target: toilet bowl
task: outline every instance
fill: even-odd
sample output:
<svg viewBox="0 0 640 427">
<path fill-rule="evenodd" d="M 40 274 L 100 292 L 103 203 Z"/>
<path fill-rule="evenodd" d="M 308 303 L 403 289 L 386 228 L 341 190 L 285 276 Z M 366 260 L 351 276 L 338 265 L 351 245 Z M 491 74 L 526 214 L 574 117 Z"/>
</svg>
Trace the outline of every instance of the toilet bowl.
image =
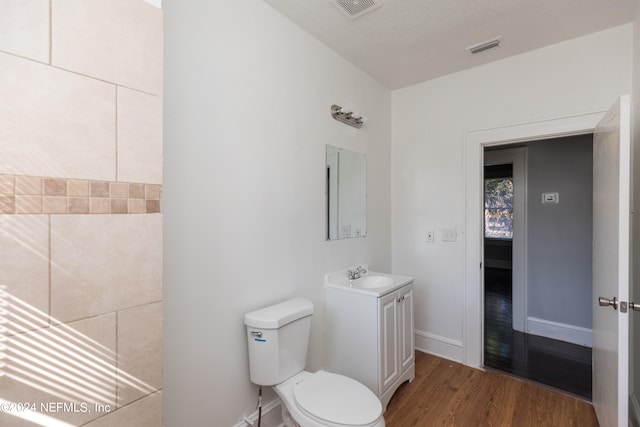
<svg viewBox="0 0 640 427">
<path fill-rule="evenodd" d="M 362 427 L 384 427 L 385 423 L 382 413 L 382 406 L 378 398 L 367 387 L 351 378 L 321 370 L 315 373 L 303 371 L 286 381 L 273 387 L 283 404 L 283 417 L 286 427 L 343 427 L 347 426 Z M 287 424 L 287 411 L 291 416 Z M 297 422 L 292 424 L 291 418 Z"/>
<path fill-rule="evenodd" d="M 272 386 L 282 401 L 283 409 L 283 420 L 286 427 L 385 427 L 381 403 L 375 394 L 363 384 L 351 378 L 321 370 L 313 374 L 305 370 L 313 304 L 305 299 L 297 298 L 245 314 L 245 323 L 247 330 L 250 378 L 253 383 L 263 386 Z"/>
</svg>

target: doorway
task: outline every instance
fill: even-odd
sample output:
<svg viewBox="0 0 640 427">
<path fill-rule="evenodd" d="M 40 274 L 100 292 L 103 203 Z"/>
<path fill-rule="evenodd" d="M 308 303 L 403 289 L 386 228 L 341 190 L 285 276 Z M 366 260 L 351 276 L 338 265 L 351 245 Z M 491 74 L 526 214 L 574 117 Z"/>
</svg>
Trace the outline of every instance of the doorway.
<svg viewBox="0 0 640 427">
<path fill-rule="evenodd" d="M 484 366 L 538 382 L 589 400 L 591 396 L 591 273 L 592 135 L 558 138 L 514 145 L 485 148 L 484 189 Z M 576 313 L 578 307 L 582 307 L 582 313 Z"/>
<path fill-rule="evenodd" d="M 606 246 L 609 263 L 602 268 L 599 262 L 600 258 L 593 255 L 593 291 L 600 295 L 616 295 L 622 300 L 627 301 L 629 297 L 630 237 L 630 184 L 631 132 L 630 97 L 626 95 L 619 98 L 610 109 L 590 113 L 552 118 L 540 121 L 470 131 L 465 134 L 464 155 L 465 175 L 465 269 L 463 325 L 463 355 L 465 364 L 482 369 L 484 365 L 484 327 L 482 222 L 483 172 L 483 148 L 493 146 L 558 137 L 580 135 L 596 132 L 612 145 L 613 157 L 618 159 L 617 173 L 619 178 L 617 187 L 598 192 L 598 198 L 606 199 L 607 194 L 618 194 L 618 202 L 608 210 L 620 220 L 612 233 L 607 231 L 608 225 L 614 222 L 596 215 L 598 211 L 594 210 L 594 241 L 598 241 L 596 248 Z M 610 320 L 615 318 L 616 322 L 605 323 L 600 317 L 603 313 L 597 299 L 591 302 L 593 309 L 593 326 L 599 333 L 593 333 L 594 359 L 593 401 L 599 419 L 607 415 L 623 424 L 630 410 L 628 399 L 629 372 L 634 370 L 636 360 L 633 356 L 633 347 L 629 347 L 629 329 L 626 314 L 619 310 Z M 612 168 L 603 165 L 603 157 L 593 155 L 605 171 Z M 633 403 L 631 410 L 640 413 L 639 406 Z M 616 277 L 609 271 L 617 269 L 618 273 Z M 634 396 L 636 392 L 632 387 L 631 392 Z"/>
</svg>

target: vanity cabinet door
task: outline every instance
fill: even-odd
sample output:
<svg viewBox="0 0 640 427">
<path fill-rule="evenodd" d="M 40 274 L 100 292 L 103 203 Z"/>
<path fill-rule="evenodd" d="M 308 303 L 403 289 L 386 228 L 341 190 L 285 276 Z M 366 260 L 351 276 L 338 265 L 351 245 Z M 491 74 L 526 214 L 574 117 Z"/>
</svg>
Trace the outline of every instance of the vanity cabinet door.
<svg viewBox="0 0 640 427">
<path fill-rule="evenodd" d="M 379 349 L 380 353 L 379 364 L 380 362 L 380 388 L 379 395 L 381 395 L 391 387 L 400 374 L 399 370 L 398 349 L 398 301 L 399 297 L 397 291 L 382 297 L 379 300 L 379 331 L 381 344 Z"/>
<path fill-rule="evenodd" d="M 408 286 L 399 290 L 398 315 L 398 324 L 399 354 L 401 369 L 402 373 L 413 364 L 415 359 L 414 342 L 413 309 L 413 302 L 412 298 L 413 294 L 412 286 Z"/>
</svg>

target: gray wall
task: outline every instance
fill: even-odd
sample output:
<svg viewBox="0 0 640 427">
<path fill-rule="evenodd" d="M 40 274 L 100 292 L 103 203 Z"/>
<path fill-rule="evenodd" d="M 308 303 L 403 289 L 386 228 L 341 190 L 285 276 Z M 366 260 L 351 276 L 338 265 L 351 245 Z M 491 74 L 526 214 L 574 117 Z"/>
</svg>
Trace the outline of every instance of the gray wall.
<svg viewBox="0 0 640 427">
<path fill-rule="evenodd" d="M 592 325 L 592 264 L 592 135 L 586 135 L 560 139 L 528 143 L 528 316 L 590 329 Z M 544 192 L 559 192 L 559 204 L 542 204 L 540 195 Z"/>
</svg>

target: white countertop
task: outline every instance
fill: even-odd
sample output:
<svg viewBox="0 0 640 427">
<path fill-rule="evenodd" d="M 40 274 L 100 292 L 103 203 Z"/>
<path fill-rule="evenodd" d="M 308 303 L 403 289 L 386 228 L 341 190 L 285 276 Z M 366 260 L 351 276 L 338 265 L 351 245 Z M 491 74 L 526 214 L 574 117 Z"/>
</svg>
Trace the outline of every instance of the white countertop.
<svg viewBox="0 0 640 427">
<path fill-rule="evenodd" d="M 380 297 L 396 290 L 414 281 L 412 277 L 384 273 L 371 271 L 367 271 L 367 273 L 362 274 L 360 279 L 349 280 L 347 274 L 347 270 L 336 272 L 325 275 L 325 287 L 335 288 L 368 295 L 376 297 Z M 364 279 L 368 277 L 374 277 L 376 276 L 387 277 L 391 279 L 390 284 L 382 287 L 368 288 L 364 288 Z M 368 266 L 363 266 L 366 270 Z"/>
</svg>

